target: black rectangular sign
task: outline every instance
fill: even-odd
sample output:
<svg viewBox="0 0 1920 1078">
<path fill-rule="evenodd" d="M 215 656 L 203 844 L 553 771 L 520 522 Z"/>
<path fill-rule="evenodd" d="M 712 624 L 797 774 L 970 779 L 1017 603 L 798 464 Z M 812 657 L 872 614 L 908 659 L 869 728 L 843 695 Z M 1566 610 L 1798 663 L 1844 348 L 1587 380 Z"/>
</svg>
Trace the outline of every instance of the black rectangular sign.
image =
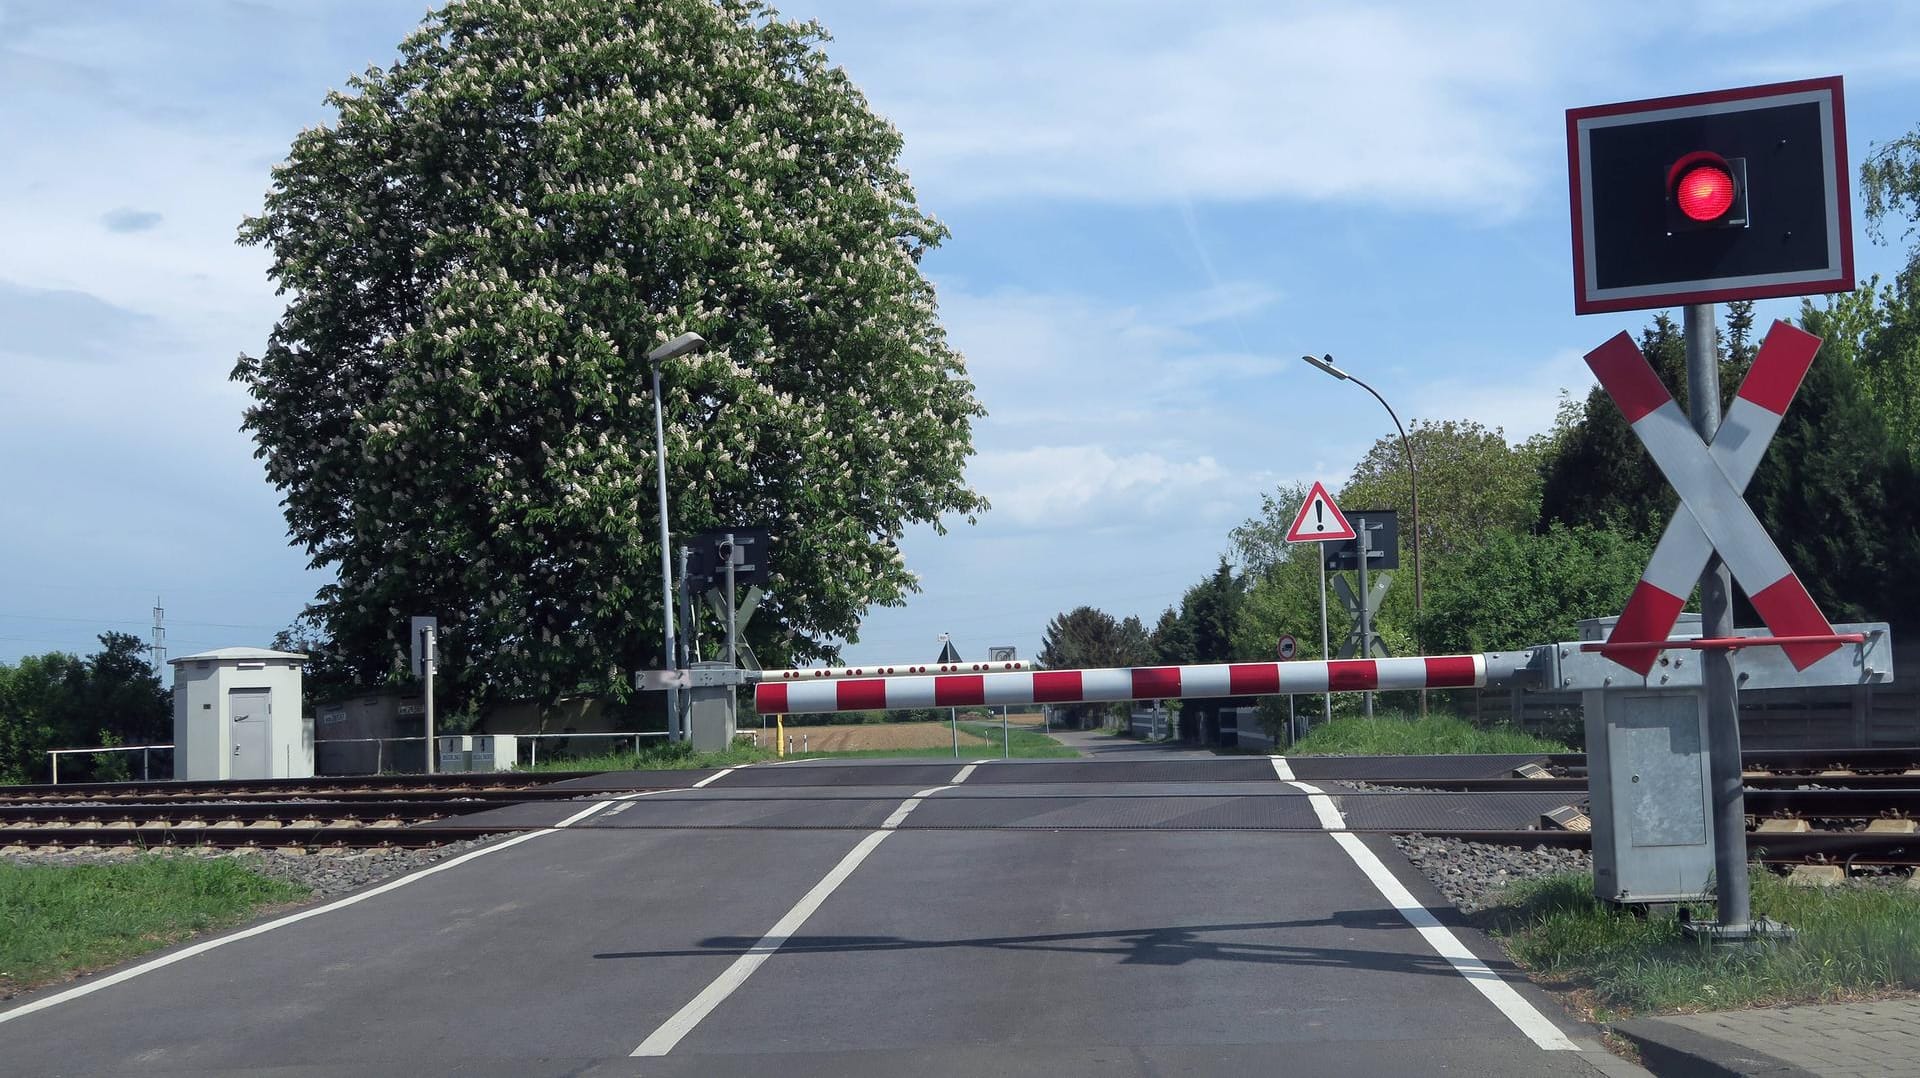
<svg viewBox="0 0 1920 1078">
<path fill-rule="evenodd" d="M 1357 532 L 1366 528 L 1370 552 L 1368 571 L 1398 569 L 1399 563 L 1397 512 L 1392 510 L 1345 511 L 1345 516 Z M 1331 571 L 1358 571 L 1358 539 L 1341 542 L 1325 542 L 1321 544 L 1327 569 Z"/>
<path fill-rule="evenodd" d="M 1854 287 L 1842 86 L 1838 77 L 1568 110 L 1567 119 L 1576 309 L 1580 314 L 1842 291 Z M 1706 187 L 1688 190 L 1687 178 L 1700 178 Z"/>
<path fill-rule="evenodd" d="M 687 574 L 697 593 L 707 587 L 723 587 L 725 582 L 725 562 L 722 557 L 722 550 L 728 535 L 732 536 L 736 587 L 765 583 L 770 569 L 770 533 L 768 528 L 744 526 L 702 533 L 689 542 L 690 553 Z"/>
</svg>

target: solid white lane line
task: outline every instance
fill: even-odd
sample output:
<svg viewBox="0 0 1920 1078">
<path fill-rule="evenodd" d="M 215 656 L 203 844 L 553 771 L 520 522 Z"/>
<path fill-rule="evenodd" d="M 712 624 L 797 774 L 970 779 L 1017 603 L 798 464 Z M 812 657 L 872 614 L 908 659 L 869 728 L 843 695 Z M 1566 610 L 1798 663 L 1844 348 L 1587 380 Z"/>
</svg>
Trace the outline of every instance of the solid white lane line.
<svg viewBox="0 0 1920 1078">
<path fill-rule="evenodd" d="M 1343 816 L 1328 795 L 1312 784 L 1298 781 L 1289 781 L 1289 784 L 1307 793 L 1309 802 L 1315 813 L 1322 827 L 1329 831 L 1346 831 L 1346 823 Z"/>
<path fill-rule="evenodd" d="M 379 886 L 228 935 L 202 942 L 5 1011 L 0 1011 L 0 1024 L 83 997 L 142 975 L 236 942 L 350 906 L 414 883 L 473 860 L 561 830 L 610 806 L 635 798 L 668 791 L 649 790 L 626 794 L 593 803 L 552 826 L 507 838 L 402 876 Z"/>
<path fill-rule="evenodd" d="M 693 783 L 690 788 L 702 788 L 715 781 L 729 774 L 738 768 L 733 767 L 727 767 L 703 779 Z"/>
<path fill-rule="evenodd" d="M 1280 781 L 1293 782 L 1295 777 L 1288 761 L 1285 757 L 1276 755 L 1269 758 Z"/>
<path fill-rule="evenodd" d="M 964 782 L 969 775 L 973 772 L 978 765 L 977 761 L 976 763 L 970 763 L 961 768 L 951 781 L 952 784 L 956 785 Z"/>
<path fill-rule="evenodd" d="M 631 1052 L 632 1057 L 665 1056 L 747 980 L 795 934 L 821 905 L 900 824 L 925 798 L 958 785 L 965 772 L 951 784 L 919 791 L 895 810 L 876 831 L 865 836 L 757 942 L 691 1000 L 657 1028 Z"/>
<path fill-rule="evenodd" d="M 1438 922 L 1431 912 L 1417 901 L 1369 848 L 1353 833 L 1341 831 L 1332 835 L 1390 904 L 1426 939 L 1427 943 L 1524 1034 L 1543 1050 L 1576 1051 L 1580 1048 L 1498 974 L 1473 954 L 1451 930 Z"/>
<path fill-rule="evenodd" d="M 1343 815 L 1319 786 L 1292 780 L 1290 784 L 1306 793 L 1321 823 L 1382 896 L 1427 943 L 1525 1035 L 1543 1050 L 1578 1051 L 1579 1047 L 1497 973 L 1471 952 L 1449 928 L 1443 925 L 1401 883 L 1359 837 L 1347 829 Z"/>
</svg>

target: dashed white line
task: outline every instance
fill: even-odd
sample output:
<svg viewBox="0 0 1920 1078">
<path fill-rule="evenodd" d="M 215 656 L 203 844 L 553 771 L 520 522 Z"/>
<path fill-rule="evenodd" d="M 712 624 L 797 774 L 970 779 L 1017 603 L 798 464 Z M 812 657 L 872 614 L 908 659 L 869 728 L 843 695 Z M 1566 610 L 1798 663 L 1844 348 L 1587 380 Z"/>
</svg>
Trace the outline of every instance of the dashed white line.
<svg viewBox="0 0 1920 1078">
<path fill-rule="evenodd" d="M 0 1024 L 77 999 L 213 950 L 377 897 L 466 863 L 564 829 L 608 807 L 640 797 L 670 791 L 650 790 L 630 793 L 595 802 L 551 826 L 516 835 L 429 866 L 370 889 L 231 934 L 199 943 L 25 1004 L 0 1013 Z"/>
<path fill-rule="evenodd" d="M 978 764 L 977 762 L 970 763 L 961 768 L 951 781 L 952 784 L 956 785 L 964 782 L 969 775 L 974 771 Z"/>
<path fill-rule="evenodd" d="M 1324 791 L 1312 784 L 1295 780 L 1290 765 L 1281 757 L 1272 757 L 1275 771 L 1283 781 L 1306 793 L 1320 823 L 1380 893 L 1440 956 L 1542 1050 L 1578 1051 L 1580 1047 L 1477 956 L 1413 896 L 1362 840 L 1348 829 L 1343 815 Z"/>
<path fill-rule="evenodd" d="M 963 768 L 950 784 L 918 791 L 893 811 L 877 830 L 865 836 L 756 943 L 731 963 L 716 979 L 644 1039 L 631 1053 L 632 1058 L 665 1056 L 749 978 L 791 938 L 831 895 L 906 818 L 925 798 L 959 785 L 974 768 L 971 764 Z"/>
</svg>

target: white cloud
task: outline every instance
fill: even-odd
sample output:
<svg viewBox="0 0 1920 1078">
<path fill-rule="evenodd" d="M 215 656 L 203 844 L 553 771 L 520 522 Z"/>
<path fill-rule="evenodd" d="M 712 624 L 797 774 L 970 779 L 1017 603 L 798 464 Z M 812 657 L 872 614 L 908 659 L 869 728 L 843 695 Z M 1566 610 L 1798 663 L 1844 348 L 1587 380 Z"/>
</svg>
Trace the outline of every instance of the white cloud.
<svg viewBox="0 0 1920 1078">
<path fill-rule="evenodd" d="M 1170 503 L 1187 502 L 1204 496 L 1230 475 L 1212 456 L 1204 455 L 1188 460 L 1173 460 L 1156 453 L 1142 452 L 1118 455 L 1102 445 L 1042 446 L 1022 450 L 982 452 L 969 470 L 973 483 L 993 502 L 994 510 L 1021 524 L 1070 527 L 1095 516 L 1162 513 Z"/>
<path fill-rule="evenodd" d="M 1541 360 L 1517 361 L 1504 365 L 1507 374 L 1500 379 L 1446 377 L 1424 385 L 1415 397 L 1410 417 L 1433 421 L 1468 418 L 1487 426 L 1501 428 L 1509 442 L 1516 443 L 1551 429 L 1562 393 L 1571 393 L 1576 400 L 1583 400 L 1595 379 L 1577 351 L 1565 350 Z"/>
</svg>

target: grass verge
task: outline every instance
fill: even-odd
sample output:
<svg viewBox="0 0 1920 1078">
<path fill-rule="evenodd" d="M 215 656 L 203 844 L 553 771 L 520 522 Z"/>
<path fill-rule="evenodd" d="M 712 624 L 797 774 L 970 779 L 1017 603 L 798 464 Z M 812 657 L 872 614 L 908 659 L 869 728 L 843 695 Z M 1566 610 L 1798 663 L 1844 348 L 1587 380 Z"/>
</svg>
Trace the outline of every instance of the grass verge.
<svg viewBox="0 0 1920 1078">
<path fill-rule="evenodd" d="M 771 748 L 734 747 L 720 752 L 696 752 L 684 744 L 650 746 L 637 753 L 625 752 L 541 760 L 538 765 L 522 771 L 600 771 L 717 768 L 772 761 L 779 758 Z M 1077 751 L 1044 734 L 1012 724 L 1010 756 L 1016 758 L 1064 758 L 1078 756 Z M 878 749 L 827 752 L 791 753 L 787 759 L 880 758 L 954 758 L 950 745 L 925 748 Z M 997 757 L 1002 752 L 1002 732 L 999 723 L 959 723 L 961 732 L 987 740 L 987 745 L 962 745 L 960 759 Z"/>
<path fill-rule="evenodd" d="M 1851 883 L 1830 888 L 1793 888 L 1763 869 L 1753 872 L 1751 894 L 1753 913 L 1786 923 L 1797 933 L 1792 941 L 1741 946 L 1717 946 L 1688 939 L 1677 919 L 1618 911 L 1593 898 L 1590 874 L 1563 874 L 1517 884 L 1507 894 L 1505 903 L 1485 914 L 1517 962 L 1559 987 L 1591 993 L 1597 1019 L 1606 1020 L 1634 1013 L 1724 1009 L 1785 1002 L 1832 1002 L 1920 989 L 1920 892 L 1883 884 Z M 1695 917 L 1712 917 L 1711 902 L 1694 908 Z"/>
<path fill-rule="evenodd" d="M 102 967 L 169 945 L 191 935 L 234 924 L 262 907 L 294 901 L 309 894 L 304 887 L 256 874 L 227 859 L 151 855 L 112 863 L 71 865 L 0 863 L 0 996 L 71 973 Z"/>
<path fill-rule="evenodd" d="M 683 742 L 675 744 L 653 744 L 637 752 L 623 751 L 584 756 L 548 757 L 531 766 L 516 769 L 521 771 L 546 772 L 697 769 L 729 767 L 777 759 L 773 750 L 738 745 L 717 752 L 700 752 Z"/>
<path fill-rule="evenodd" d="M 959 722 L 960 732 L 985 740 L 987 744 L 962 744 L 957 758 L 950 746 L 916 748 L 856 750 L 832 752 L 793 753 L 787 758 L 823 759 L 846 758 L 940 758 L 970 760 L 1000 757 L 1003 750 L 1002 729 L 997 721 L 990 723 Z M 1010 745 L 1006 746 L 1009 758 L 1071 758 L 1080 755 L 1076 750 L 1047 735 L 1013 725 L 1010 729 Z"/>
<path fill-rule="evenodd" d="M 1508 726 L 1481 728 L 1457 718 L 1437 716 L 1419 719 L 1390 715 L 1372 718 L 1339 718 L 1317 726 L 1290 751 L 1288 755 L 1404 755 L 1539 753 L 1571 751 L 1564 745 L 1549 741 Z"/>
</svg>

